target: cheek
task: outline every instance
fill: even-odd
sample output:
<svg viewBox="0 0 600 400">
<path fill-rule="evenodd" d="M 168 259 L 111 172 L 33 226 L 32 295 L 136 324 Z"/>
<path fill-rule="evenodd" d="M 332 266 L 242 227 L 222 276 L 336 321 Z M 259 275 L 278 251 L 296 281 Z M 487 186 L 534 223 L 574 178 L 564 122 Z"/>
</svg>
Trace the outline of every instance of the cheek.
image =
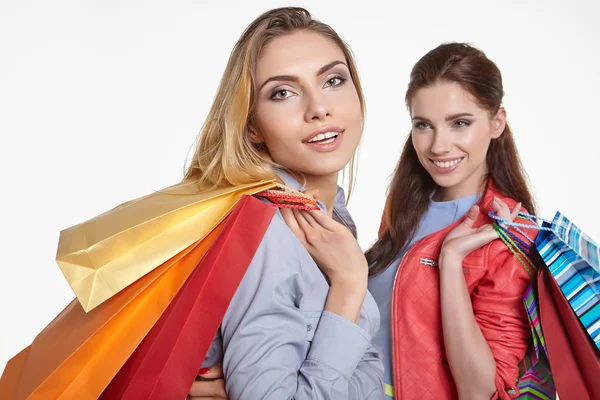
<svg viewBox="0 0 600 400">
<path fill-rule="evenodd" d="M 456 147 L 465 152 L 468 153 L 471 158 L 481 158 L 481 156 L 485 157 L 486 151 L 491 139 L 491 134 L 489 130 L 486 126 L 483 126 L 476 124 L 468 129 L 461 131 L 455 131 L 453 134 L 453 140 Z"/>
<path fill-rule="evenodd" d="M 481 132 L 479 134 L 473 135 L 466 135 L 461 142 L 461 146 L 469 153 L 472 158 L 481 159 L 485 159 L 490 142 L 490 138 Z"/>
<path fill-rule="evenodd" d="M 268 146 L 273 146 L 278 143 L 285 142 L 286 137 L 291 137 L 290 133 L 294 131 L 294 126 L 297 124 L 291 113 L 282 107 L 263 107 L 259 110 L 257 110 L 256 121 L 256 125 L 262 136 Z"/>
<path fill-rule="evenodd" d="M 416 133 L 412 132 L 411 134 L 412 142 L 418 157 L 422 157 L 423 154 L 429 149 L 431 144 L 430 142 L 429 135 Z"/>
<path fill-rule="evenodd" d="M 343 118 L 350 121 L 362 123 L 362 116 L 359 96 L 354 86 L 349 85 L 348 87 L 338 92 L 333 92 L 333 95 L 330 99 L 330 104 L 334 105 L 335 109 L 334 113 L 345 116 Z"/>
</svg>

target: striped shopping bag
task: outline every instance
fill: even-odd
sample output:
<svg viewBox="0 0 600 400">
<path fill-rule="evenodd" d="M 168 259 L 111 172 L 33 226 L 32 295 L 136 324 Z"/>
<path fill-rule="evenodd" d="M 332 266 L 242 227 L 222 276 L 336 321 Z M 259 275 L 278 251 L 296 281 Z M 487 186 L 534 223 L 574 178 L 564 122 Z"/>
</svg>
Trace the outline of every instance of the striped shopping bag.
<svg viewBox="0 0 600 400">
<path fill-rule="evenodd" d="M 538 322 L 555 383 L 561 400 L 579 400 L 600 398 L 600 345 L 600 274 L 598 245 L 559 211 L 551 222 L 522 212 L 520 216 L 531 221 L 542 220 L 542 226 L 506 221 L 491 215 L 505 226 L 511 226 L 532 243 L 527 243 L 499 224 L 496 229 L 502 239 L 512 250 L 520 255 L 526 268 L 537 271 L 537 307 Z M 534 244 L 520 228 L 536 229 L 540 230 Z M 534 252 L 526 253 L 533 247 Z M 525 253 L 532 257 L 524 257 Z"/>
<path fill-rule="evenodd" d="M 537 297 L 536 273 L 538 268 L 531 256 L 533 250 L 533 241 L 527 242 L 512 232 L 505 226 L 495 223 L 494 227 L 500 238 L 512 252 L 532 278 L 532 283 L 524 294 L 523 301 L 530 324 L 532 335 L 532 342 L 524 358 L 519 365 L 519 379 L 518 383 L 519 393 L 518 399 L 529 400 L 552 400 L 556 398 L 556 390 L 553 378 L 551 374 L 546 345 L 539 317 L 539 307 Z M 524 238 L 529 238 L 521 232 Z"/>
<path fill-rule="evenodd" d="M 536 242 L 538 251 L 548 267 L 550 272 L 560 287 L 561 291 L 578 317 L 596 347 L 600 350 L 600 250 L 597 244 L 561 213 L 557 212 L 553 220 L 544 222 Z"/>
</svg>

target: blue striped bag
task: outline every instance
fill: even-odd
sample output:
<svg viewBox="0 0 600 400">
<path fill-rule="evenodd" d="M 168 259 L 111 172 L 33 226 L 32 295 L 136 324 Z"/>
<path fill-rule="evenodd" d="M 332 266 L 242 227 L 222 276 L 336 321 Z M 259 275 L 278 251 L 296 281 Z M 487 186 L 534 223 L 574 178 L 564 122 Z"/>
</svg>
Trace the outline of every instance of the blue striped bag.
<svg viewBox="0 0 600 400">
<path fill-rule="evenodd" d="M 537 297 L 536 272 L 538 267 L 532 260 L 531 255 L 533 251 L 533 241 L 527 242 L 521 239 L 503 226 L 497 223 L 493 225 L 500 238 L 512 252 L 532 278 L 532 282 L 522 298 L 529 321 L 532 334 L 532 342 L 524 358 L 519 365 L 519 379 L 517 385 L 519 389 L 518 399 L 527 400 L 551 400 L 556 399 L 556 388 L 551 374 L 546 345 L 539 317 L 539 307 Z"/>
<path fill-rule="evenodd" d="M 530 221 L 539 220 L 544 221 L 541 227 L 505 221 L 491 213 L 490 216 L 508 226 L 515 227 L 516 229 L 538 227 L 540 231 L 535 244 L 537 251 L 560 287 L 562 293 L 579 319 L 596 348 L 600 350 L 600 250 L 597 244 L 561 213 L 557 212 L 552 222 L 535 216 L 520 212 L 521 217 L 529 219 Z"/>
<path fill-rule="evenodd" d="M 561 213 L 557 212 L 553 220 L 544 222 L 536 242 L 537 249 L 573 310 L 598 349 L 600 349 L 600 253 L 598 245 Z"/>
</svg>

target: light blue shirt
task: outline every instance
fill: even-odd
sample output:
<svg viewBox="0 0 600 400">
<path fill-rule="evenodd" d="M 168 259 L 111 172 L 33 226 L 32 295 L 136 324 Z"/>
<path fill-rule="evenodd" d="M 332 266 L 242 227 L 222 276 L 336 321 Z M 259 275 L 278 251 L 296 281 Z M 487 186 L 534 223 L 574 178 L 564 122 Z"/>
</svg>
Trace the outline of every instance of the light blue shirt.
<svg viewBox="0 0 600 400">
<path fill-rule="evenodd" d="M 336 400 L 363 399 L 383 399 L 383 366 L 380 354 L 372 347 L 371 340 L 379 328 L 379 313 L 373 297 L 367 292 L 361 311 L 359 325 L 324 309 L 329 287 L 327 279 L 277 211 L 226 313 L 219 330 L 203 363 L 204 368 L 222 361 L 228 396 L 231 400 L 286 399 Z M 338 188 L 333 211 L 334 218 L 355 233 L 354 223 L 346 208 L 344 191 Z M 282 172 L 280 176 L 286 185 L 298 191 L 303 186 L 288 174 Z M 324 205 L 318 202 L 322 211 L 326 212 Z"/>
<path fill-rule="evenodd" d="M 373 344 L 382 355 L 385 373 L 384 378 L 386 386 L 393 386 L 392 343 L 391 320 L 391 305 L 395 276 L 405 252 L 403 252 L 390 266 L 381 273 L 369 279 L 369 289 L 378 305 L 381 317 L 381 327 L 373 339 Z M 416 233 L 406 250 L 419 240 L 452 224 L 464 216 L 468 211 L 479 199 L 481 195 L 475 195 L 456 200 L 443 202 L 436 202 L 432 200 L 425 214 L 422 218 Z M 385 396 L 386 400 L 394 399 L 390 396 Z"/>
</svg>

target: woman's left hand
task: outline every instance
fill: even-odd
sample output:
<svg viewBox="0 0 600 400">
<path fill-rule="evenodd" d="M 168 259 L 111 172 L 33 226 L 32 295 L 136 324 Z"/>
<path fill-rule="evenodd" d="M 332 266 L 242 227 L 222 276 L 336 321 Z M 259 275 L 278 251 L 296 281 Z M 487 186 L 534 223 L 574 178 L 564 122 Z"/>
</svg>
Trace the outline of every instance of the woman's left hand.
<svg viewBox="0 0 600 400">
<path fill-rule="evenodd" d="M 480 208 L 476 205 L 469 210 L 464 221 L 449 233 L 444 240 L 441 252 L 441 257 L 446 258 L 451 257 L 461 261 L 470 253 L 475 250 L 484 246 L 499 237 L 492 224 L 486 224 L 474 229 L 473 226 L 479 216 Z M 511 222 L 517 217 L 521 208 L 521 203 L 518 203 L 512 211 L 508 207 L 502 200 L 494 197 L 493 207 L 499 217 Z"/>
</svg>

